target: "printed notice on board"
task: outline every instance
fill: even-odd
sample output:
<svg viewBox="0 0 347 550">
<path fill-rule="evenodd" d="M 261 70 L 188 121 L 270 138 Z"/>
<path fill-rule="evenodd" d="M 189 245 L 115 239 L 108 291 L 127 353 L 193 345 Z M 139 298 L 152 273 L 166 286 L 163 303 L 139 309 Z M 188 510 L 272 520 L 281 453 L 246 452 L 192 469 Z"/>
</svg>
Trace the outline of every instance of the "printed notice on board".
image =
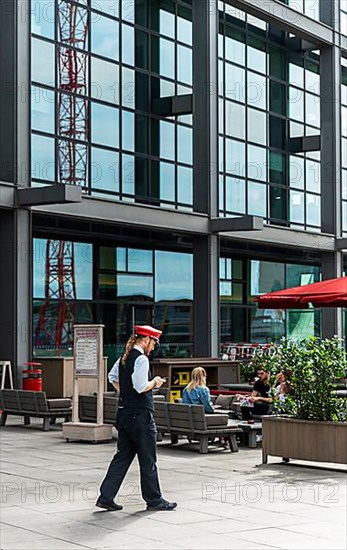
<svg viewBox="0 0 347 550">
<path fill-rule="evenodd" d="M 98 342 L 99 332 L 97 328 L 92 327 L 88 328 L 80 327 L 75 327 L 75 375 L 83 375 L 98 376 Z"/>
</svg>

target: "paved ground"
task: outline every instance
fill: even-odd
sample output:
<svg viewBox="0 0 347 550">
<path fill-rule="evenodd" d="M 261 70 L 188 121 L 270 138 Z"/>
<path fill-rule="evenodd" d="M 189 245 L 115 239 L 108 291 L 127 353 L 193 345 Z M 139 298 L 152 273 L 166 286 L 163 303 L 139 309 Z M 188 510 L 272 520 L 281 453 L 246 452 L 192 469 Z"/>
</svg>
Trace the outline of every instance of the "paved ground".
<svg viewBox="0 0 347 550">
<path fill-rule="evenodd" d="M 152 549 L 318 549 L 345 549 L 347 545 L 346 507 L 347 479 L 342 467 L 334 470 L 290 464 L 286 466 L 274 457 L 268 465 L 261 465 L 261 449 L 241 449 L 237 454 L 217 448 L 207 455 L 201 455 L 191 446 L 181 443 L 172 449 L 166 441 L 158 445 L 160 476 L 165 497 L 180 504 L 175 512 L 147 512 L 139 492 L 137 463 L 130 470 L 119 499 L 124 506 L 123 511 L 112 513 L 101 511 L 94 507 L 98 487 L 113 453 L 114 443 L 95 445 L 75 442 L 65 443 L 59 424 L 47 433 L 41 431 L 37 422 L 28 427 L 23 427 L 18 419 L 9 417 L 8 426 L 1 429 L 1 523 L 0 550 Z"/>
</svg>

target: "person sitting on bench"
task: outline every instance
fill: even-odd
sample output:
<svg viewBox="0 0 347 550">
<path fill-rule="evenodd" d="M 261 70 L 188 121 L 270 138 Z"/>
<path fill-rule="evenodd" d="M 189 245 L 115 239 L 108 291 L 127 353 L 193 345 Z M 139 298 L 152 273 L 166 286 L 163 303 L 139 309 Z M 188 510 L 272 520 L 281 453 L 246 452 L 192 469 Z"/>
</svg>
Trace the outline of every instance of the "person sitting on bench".
<svg viewBox="0 0 347 550">
<path fill-rule="evenodd" d="M 186 404 L 199 404 L 203 405 L 206 413 L 215 413 L 214 408 L 211 401 L 210 392 L 209 388 L 206 385 L 206 372 L 204 368 L 200 367 L 193 368 L 191 375 L 191 380 L 189 384 L 183 389 L 182 402 Z"/>
<path fill-rule="evenodd" d="M 269 407 L 272 400 L 269 396 L 270 388 L 270 374 L 261 368 L 257 372 L 257 379 L 254 384 L 253 389 L 250 395 L 246 397 L 240 395 L 243 399 L 241 402 L 241 411 L 243 420 L 247 420 L 249 422 L 254 422 L 253 415 L 266 415 L 269 411 Z"/>
</svg>

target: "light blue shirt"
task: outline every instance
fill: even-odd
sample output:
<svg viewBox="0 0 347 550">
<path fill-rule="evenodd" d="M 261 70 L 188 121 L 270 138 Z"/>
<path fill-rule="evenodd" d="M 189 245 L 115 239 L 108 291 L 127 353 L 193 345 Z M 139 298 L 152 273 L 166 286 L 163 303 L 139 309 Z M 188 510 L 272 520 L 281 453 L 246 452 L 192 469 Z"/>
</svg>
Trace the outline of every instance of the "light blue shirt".
<svg viewBox="0 0 347 550">
<path fill-rule="evenodd" d="M 141 354 L 135 361 L 134 366 L 134 370 L 132 375 L 132 379 L 133 387 L 138 393 L 142 393 L 148 383 L 149 361 L 143 350 L 140 346 L 135 345 L 133 349 L 135 349 L 141 352 Z M 108 375 L 108 379 L 110 383 L 115 382 L 119 382 L 119 367 L 121 356 L 113 366 Z"/>
<path fill-rule="evenodd" d="M 209 388 L 205 386 L 198 386 L 189 392 L 185 387 L 183 391 L 182 402 L 188 404 L 202 404 L 206 413 L 214 413 L 214 409 L 211 401 Z"/>
</svg>

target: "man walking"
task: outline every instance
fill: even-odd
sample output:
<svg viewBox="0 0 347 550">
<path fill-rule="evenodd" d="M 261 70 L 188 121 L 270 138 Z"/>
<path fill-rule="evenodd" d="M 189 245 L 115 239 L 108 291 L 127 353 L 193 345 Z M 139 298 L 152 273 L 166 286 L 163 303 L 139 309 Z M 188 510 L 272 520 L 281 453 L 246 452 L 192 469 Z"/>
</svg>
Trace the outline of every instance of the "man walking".
<svg viewBox="0 0 347 550">
<path fill-rule="evenodd" d="M 168 501 L 163 498 L 160 487 L 156 462 L 156 428 L 153 416 L 154 407 L 152 389 L 161 387 L 165 380 L 157 376 L 151 380 L 148 356 L 158 344 L 162 332 L 150 326 L 135 326 L 135 335 L 130 337 L 126 345 L 124 354 L 117 361 L 109 373 L 109 379 L 119 393 L 119 404 L 116 422 L 116 427 L 118 431 L 118 450 L 111 461 L 106 475 L 100 487 L 100 495 L 95 506 L 111 511 L 121 510 L 122 506 L 115 503 L 114 499 L 136 454 L 140 465 L 141 490 L 142 495 L 147 504 L 147 510 L 174 510 L 178 503 Z"/>
</svg>

